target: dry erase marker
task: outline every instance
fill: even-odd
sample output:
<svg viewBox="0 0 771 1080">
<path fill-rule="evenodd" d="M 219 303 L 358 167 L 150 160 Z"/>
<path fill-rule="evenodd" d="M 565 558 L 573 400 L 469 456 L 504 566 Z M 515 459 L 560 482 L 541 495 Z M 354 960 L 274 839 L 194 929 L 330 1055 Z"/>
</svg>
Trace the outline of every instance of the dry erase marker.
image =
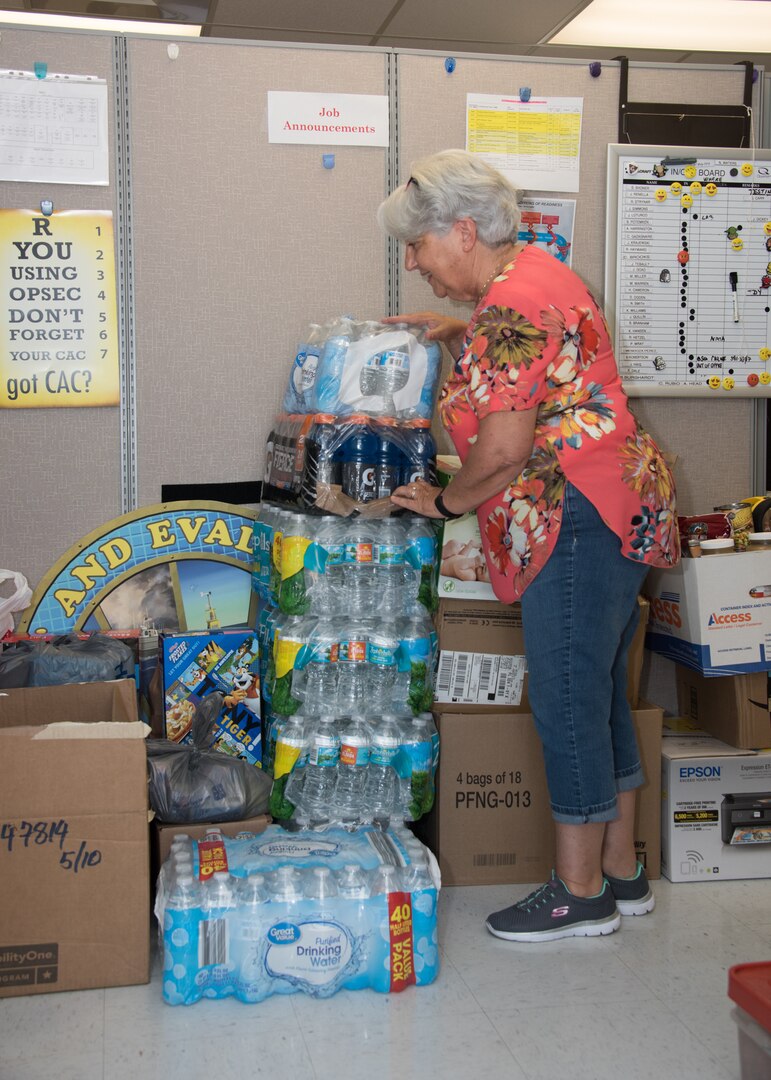
<svg viewBox="0 0 771 1080">
<path fill-rule="evenodd" d="M 732 292 L 733 314 L 733 322 L 739 322 L 738 299 L 737 293 L 738 273 L 734 271 L 729 273 L 729 280 Z"/>
</svg>

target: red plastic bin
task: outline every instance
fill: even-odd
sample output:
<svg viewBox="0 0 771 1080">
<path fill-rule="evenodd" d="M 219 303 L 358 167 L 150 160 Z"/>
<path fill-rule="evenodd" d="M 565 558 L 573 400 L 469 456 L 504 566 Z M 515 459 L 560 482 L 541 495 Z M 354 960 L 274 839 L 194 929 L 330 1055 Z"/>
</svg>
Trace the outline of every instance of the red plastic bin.
<svg viewBox="0 0 771 1080">
<path fill-rule="evenodd" d="M 733 965 L 729 970 L 728 995 L 738 1007 L 732 1012 L 738 1028 L 741 1071 L 742 1080 L 771 1080 L 771 961 Z"/>
</svg>

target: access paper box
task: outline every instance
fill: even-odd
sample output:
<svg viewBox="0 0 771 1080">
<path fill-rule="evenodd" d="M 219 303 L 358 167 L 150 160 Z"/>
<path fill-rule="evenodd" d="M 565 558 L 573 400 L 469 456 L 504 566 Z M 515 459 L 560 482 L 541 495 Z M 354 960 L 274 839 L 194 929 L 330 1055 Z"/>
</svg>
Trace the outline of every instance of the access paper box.
<svg viewBox="0 0 771 1080">
<path fill-rule="evenodd" d="M 442 599 L 437 617 L 439 657 L 434 701 L 437 709 L 442 712 L 490 711 L 528 713 L 530 709 L 527 692 L 528 681 L 520 604 L 505 605 L 499 602 L 450 600 Z M 627 698 L 633 709 L 638 705 L 648 608 L 648 602 L 641 596 L 638 600 L 640 612 L 639 625 L 628 655 Z"/>
<path fill-rule="evenodd" d="M 685 558 L 673 569 L 650 571 L 644 587 L 651 606 L 646 644 L 649 649 L 707 675 L 731 675 L 771 669 L 771 552 L 751 551 L 741 553 Z"/>
<path fill-rule="evenodd" d="M 764 671 L 745 675 L 714 677 L 706 677 L 688 668 L 677 665 L 677 688 L 679 712 L 696 726 L 734 747 L 745 749 L 771 748 L 771 714 L 769 710 L 769 674 Z"/>
<path fill-rule="evenodd" d="M 555 859 L 554 830 L 540 741 L 531 715 L 436 713 L 441 745 L 435 809 L 414 829 L 438 857 L 444 885 L 539 883 L 549 877 Z M 646 705 L 633 714 L 646 781 L 638 793 L 635 838 L 638 856 L 651 879 L 660 876 L 660 768 L 662 709 Z"/>
<path fill-rule="evenodd" d="M 147 774 L 144 738 L 149 729 L 137 720 L 136 687 L 132 679 L 110 682 L 16 689 L 0 694 L 0 754 L 4 779 L 0 788 L 0 997 L 144 983 L 149 980 L 150 909 Z"/>
<path fill-rule="evenodd" d="M 665 737 L 662 746 L 662 871 L 672 882 L 771 878 L 771 751 L 755 752 L 738 749 L 711 737 L 690 735 Z"/>
</svg>

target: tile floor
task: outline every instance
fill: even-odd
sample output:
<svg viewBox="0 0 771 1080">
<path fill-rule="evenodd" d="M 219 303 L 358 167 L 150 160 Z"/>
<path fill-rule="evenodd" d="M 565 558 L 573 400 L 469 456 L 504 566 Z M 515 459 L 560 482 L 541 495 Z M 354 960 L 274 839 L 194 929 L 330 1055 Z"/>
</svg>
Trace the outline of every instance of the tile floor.
<svg viewBox="0 0 771 1080">
<path fill-rule="evenodd" d="M 440 895 L 439 919 L 443 966 L 436 984 L 389 997 L 368 991 L 340 993 L 322 1002 L 299 995 L 271 998 L 257 1005 L 205 1000 L 189 1008 L 165 1006 L 161 1000 L 159 960 L 156 956 L 150 985 L 0 1000 L 0 1079 L 9 1080 L 225 1080 L 268 1076 L 275 1080 L 409 1080 L 426 1077 L 545 1080 L 740 1080 L 737 1031 L 726 992 L 728 967 L 736 962 L 771 959 L 771 887 L 768 881 L 672 885 L 664 880 L 654 883 L 658 905 L 651 916 L 624 919 L 620 931 L 608 937 L 535 944 L 510 944 L 491 937 L 482 927 L 485 915 L 530 891 L 527 886 L 447 888 Z"/>
</svg>

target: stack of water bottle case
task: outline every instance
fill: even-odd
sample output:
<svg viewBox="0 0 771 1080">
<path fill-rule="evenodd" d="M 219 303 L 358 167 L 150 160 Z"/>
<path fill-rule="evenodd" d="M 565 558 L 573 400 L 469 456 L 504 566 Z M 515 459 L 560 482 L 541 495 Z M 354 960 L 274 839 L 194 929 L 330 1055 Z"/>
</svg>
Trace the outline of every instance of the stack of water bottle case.
<svg viewBox="0 0 771 1080">
<path fill-rule="evenodd" d="M 175 1004 L 231 995 L 249 1003 L 279 992 L 328 996 L 341 988 L 392 991 L 432 982 L 438 971 L 436 904 L 439 876 L 435 858 L 404 825 L 432 809 L 439 740 L 432 716 L 437 640 L 431 616 L 437 605 L 438 536 L 431 521 L 412 515 L 378 517 L 324 514 L 308 492 L 345 478 L 359 507 L 381 498 L 380 510 L 390 514 L 389 490 L 418 476 L 433 477 L 435 451 L 426 426 L 407 427 L 433 408 L 440 364 L 425 362 L 429 350 L 406 329 L 338 320 L 316 333 L 315 351 L 303 344 L 293 366 L 284 406 L 334 406 L 337 411 L 313 415 L 305 431 L 334 430 L 334 437 L 306 447 L 291 484 L 266 484 L 266 490 L 278 498 L 263 502 L 256 528 L 253 585 L 259 597 L 259 635 L 265 739 L 263 765 L 274 776 L 269 810 L 276 823 L 259 835 L 242 834 L 231 840 L 213 828 L 203 842 L 179 836 L 159 880 L 156 909 L 163 932 L 165 1001 Z M 378 426 L 402 457 L 371 441 Z M 409 398 L 398 398 L 399 388 L 411 387 Z M 420 446 L 409 454 L 414 431 Z"/>
</svg>

